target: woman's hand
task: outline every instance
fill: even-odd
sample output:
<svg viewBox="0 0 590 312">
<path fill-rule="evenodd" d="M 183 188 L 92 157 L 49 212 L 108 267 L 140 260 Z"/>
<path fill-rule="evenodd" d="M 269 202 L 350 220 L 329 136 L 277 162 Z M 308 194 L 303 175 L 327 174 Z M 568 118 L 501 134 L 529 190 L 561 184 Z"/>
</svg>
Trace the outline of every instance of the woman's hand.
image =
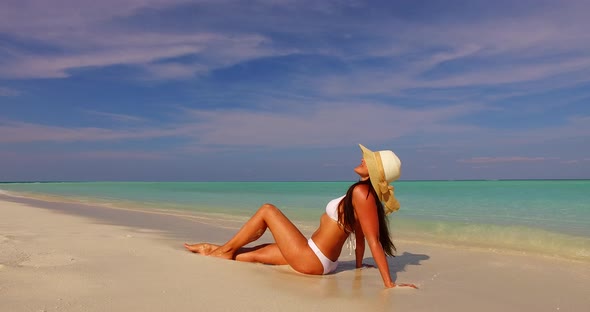
<svg viewBox="0 0 590 312">
<path fill-rule="evenodd" d="M 376 268 L 376 266 L 374 265 L 369 264 L 365 263 L 362 263 L 362 266 L 357 268 L 357 269 L 372 268 Z"/>
<path fill-rule="evenodd" d="M 404 283 L 396 284 L 392 282 L 391 282 L 387 284 L 386 283 L 386 288 L 402 287 L 415 288 L 413 289 L 418 289 L 418 287 L 416 285 L 408 283 Z"/>
</svg>

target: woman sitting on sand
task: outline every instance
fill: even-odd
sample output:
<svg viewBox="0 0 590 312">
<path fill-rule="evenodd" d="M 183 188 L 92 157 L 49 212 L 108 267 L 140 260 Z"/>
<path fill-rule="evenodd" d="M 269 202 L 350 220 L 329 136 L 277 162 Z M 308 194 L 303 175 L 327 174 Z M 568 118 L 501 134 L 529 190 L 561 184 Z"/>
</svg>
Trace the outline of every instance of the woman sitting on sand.
<svg viewBox="0 0 590 312">
<path fill-rule="evenodd" d="M 185 245 L 187 249 L 195 253 L 240 261 L 279 265 L 287 264 L 300 273 L 318 275 L 331 273 L 336 269 L 339 256 L 348 236 L 354 233 L 356 240 L 356 267 L 361 269 L 365 248 L 365 238 L 384 282 L 386 288 L 403 286 L 417 288 L 412 284 L 395 284 L 391 279 L 386 255 L 392 255 L 396 249 L 390 238 L 386 214 L 399 210 L 399 202 L 394 198 L 393 187 L 388 184 L 399 178 L 401 163 L 399 159 L 392 151 L 373 152 L 361 145 L 363 156 L 362 163 L 353 170 L 360 176 L 360 181 L 351 185 L 345 196 L 329 201 L 325 213 L 321 216 L 319 227 L 308 240 L 287 217 L 274 205 L 264 204 L 258 210 L 228 242 L 221 246 L 205 243 Z M 242 247 L 261 237 L 268 227 L 276 242 L 271 244 L 264 244 L 249 248 Z"/>
</svg>

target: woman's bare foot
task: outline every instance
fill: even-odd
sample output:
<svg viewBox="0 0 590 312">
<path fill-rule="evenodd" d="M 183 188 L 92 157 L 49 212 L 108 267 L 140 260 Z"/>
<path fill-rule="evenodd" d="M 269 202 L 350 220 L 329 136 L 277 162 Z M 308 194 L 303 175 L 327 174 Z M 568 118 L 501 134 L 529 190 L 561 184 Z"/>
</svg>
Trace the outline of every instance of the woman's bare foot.
<svg viewBox="0 0 590 312">
<path fill-rule="evenodd" d="M 235 252 L 232 249 L 225 246 L 220 246 L 222 247 L 217 246 L 219 247 L 215 249 L 210 251 L 209 256 L 212 256 L 229 260 L 235 260 L 234 256 Z"/>
<path fill-rule="evenodd" d="M 194 253 L 200 253 L 198 254 L 208 255 L 213 251 L 219 248 L 219 245 L 216 245 L 207 243 L 189 244 L 185 243 L 184 246 L 186 249 Z"/>
</svg>

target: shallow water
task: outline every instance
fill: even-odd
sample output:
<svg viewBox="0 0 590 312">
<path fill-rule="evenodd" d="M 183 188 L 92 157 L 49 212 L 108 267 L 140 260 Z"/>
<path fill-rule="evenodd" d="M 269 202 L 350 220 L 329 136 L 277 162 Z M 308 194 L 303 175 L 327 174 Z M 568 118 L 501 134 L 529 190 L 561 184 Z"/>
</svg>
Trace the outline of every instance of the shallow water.
<svg viewBox="0 0 590 312">
<path fill-rule="evenodd" d="M 519 181 L 399 181 L 395 183 L 396 195 L 402 206 L 399 212 L 389 215 L 393 238 L 468 246 L 523 251 L 590 261 L 590 180 L 523 180 Z M 10 194 L 20 193 L 26 196 L 51 196 L 55 199 L 146 209 L 172 210 L 205 215 L 211 219 L 243 221 L 262 204 L 268 202 L 275 204 L 299 225 L 311 229 L 317 225 L 318 219 L 328 201 L 345 193 L 351 182 L 84 182 L 54 182 L 50 183 L 0 183 L 0 190 Z"/>
</svg>

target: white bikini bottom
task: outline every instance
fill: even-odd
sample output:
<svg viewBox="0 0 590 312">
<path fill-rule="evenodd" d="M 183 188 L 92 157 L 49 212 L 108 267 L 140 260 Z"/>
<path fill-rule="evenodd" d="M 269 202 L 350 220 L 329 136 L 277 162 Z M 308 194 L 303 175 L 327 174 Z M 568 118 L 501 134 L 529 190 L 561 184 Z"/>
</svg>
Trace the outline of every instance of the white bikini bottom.
<svg viewBox="0 0 590 312">
<path fill-rule="evenodd" d="M 309 239 L 308 240 L 308 244 L 312 250 L 313 250 L 317 257 L 320 261 L 324 269 L 323 275 L 328 274 L 332 272 L 336 269 L 338 265 L 338 261 L 332 261 L 324 255 L 311 238 Z"/>
</svg>

